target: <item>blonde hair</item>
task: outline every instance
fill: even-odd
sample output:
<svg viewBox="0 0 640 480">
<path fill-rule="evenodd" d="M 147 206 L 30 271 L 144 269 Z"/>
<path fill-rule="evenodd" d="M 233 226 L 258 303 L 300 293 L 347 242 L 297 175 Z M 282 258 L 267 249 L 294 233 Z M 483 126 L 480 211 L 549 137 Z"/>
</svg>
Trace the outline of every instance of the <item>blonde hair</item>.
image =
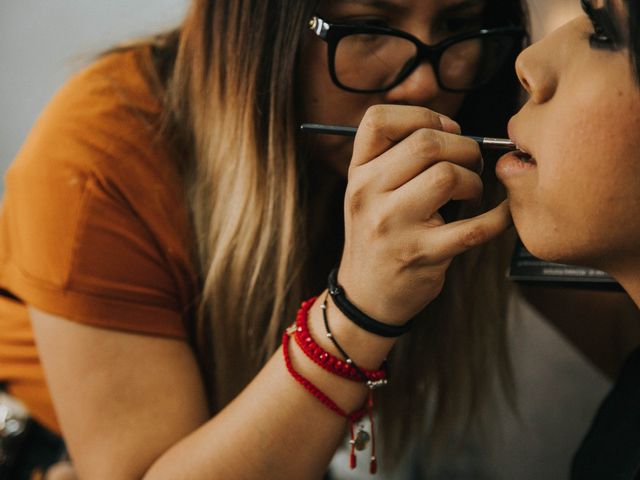
<svg viewBox="0 0 640 480">
<path fill-rule="evenodd" d="M 178 160 L 184 173 L 194 230 L 194 260 L 201 274 L 202 288 L 197 321 L 196 347 L 211 394 L 211 411 L 218 411 L 234 398 L 254 377 L 277 348 L 284 327 L 292 322 L 299 304 L 306 294 L 319 293 L 329 269 L 338 261 L 342 240 L 341 205 L 344 181 L 310 174 L 315 166 L 305 164 L 304 147 L 298 144 L 295 70 L 306 24 L 316 6 L 316 0 L 195 0 L 181 28 L 148 42 L 156 53 L 155 73 L 165 102 L 168 128 L 167 132 L 184 153 Z M 441 444 L 449 431 L 473 424 L 494 385 L 495 372 L 508 392 L 512 391 L 506 342 L 505 309 L 507 293 L 505 275 L 509 237 L 455 258 L 441 296 L 421 314 L 413 332 L 397 344 L 390 359 L 391 385 L 380 396 L 383 425 L 380 432 L 387 439 L 388 459 L 397 458 L 412 435 L 425 430 Z M 486 201 L 492 204 L 503 194 L 494 178 L 487 186 Z M 322 229 L 313 230 L 312 220 L 324 221 Z M 323 254 L 331 261 L 316 261 Z"/>
</svg>

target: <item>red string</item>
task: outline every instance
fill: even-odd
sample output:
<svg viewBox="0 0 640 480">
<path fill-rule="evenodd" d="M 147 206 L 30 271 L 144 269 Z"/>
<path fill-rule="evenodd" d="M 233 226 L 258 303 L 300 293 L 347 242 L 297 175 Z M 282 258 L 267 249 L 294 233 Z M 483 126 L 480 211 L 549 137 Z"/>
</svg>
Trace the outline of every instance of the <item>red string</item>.
<svg viewBox="0 0 640 480">
<path fill-rule="evenodd" d="M 308 326 L 308 312 L 318 297 L 313 297 L 307 301 L 303 302 L 297 314 L 296 321 L 295 339 L 297 344 L 306 355 L 309 358 L 324 369 L 330 372 L 353 381 L 362 382 L 363 380 L 358 369 L 351 364 L 336 357 L 323 349 L 312 339 Z M 386 378 L 386 372 L 384 369 L 374 370 L 368 370 L 360 367 L 360 371 L 366 376 L 367 380 L 374 381 L 379 381 Z"/>
<path fill-rule="evenodd" d="M 324 405 L 337 414 L 347 419 L 351 422 L 358 422 L 364 415 L 365 411 L 364 407 L 352 413 L 348 414 L 310 381 L 300 374 L 294 369 L 288 352 L 289 338 L 289 334 L 285 332 L 282 340 L 284 360 L 287 368 L 292 377 Z"/>
<path fill-rule="evenodd" d="M 354 412 L 348 414 L 309 380 L 295 370 L 292 364 L 289 352 L 289 346 L 290 336 L 295 334 L 296 342 L 308 357 L 326 370 L 352 380 L 361 381 L 358 372 L 345 362 L 341 362 L 337 368 L 336 363 L 337 358 L 321 349 L 312 339 L 308 330 L 308 312 L 317 297 L 303 303 L 298 313 L 296 324 L 285 331 L 282 338 L 283 354 L 287 369 L 293 378 L 324 405 L 337 414 L 349 420 L 350 436 L 350 469 L 356 468 L 355 439 L 355 424 L 368 412 L 371 429 L 371 444 L 370 473 L 374 475 L 377 471 L 377 462 L 375 440 L 375 430 L 373 410 L 374 406 L 373 391 L 371 387 L 364 407 Z M 385 370 L 369 371 L 364 370 L 368 374 L 378 374 L 382 373 L 383 377 L 377 377 L 376 381 L 385 378 L 386 374 Z M 334 362 L 316 360 L 324 354 L 323 358 L 333 358 Z M 355 376 L 346 368 L 341 365 L 348 367 L 354 371 L 356 379 L 351 377 Z M 316 349 L 321 350 L 319 355 Z"/>
<path fill-rule="evenodd" d="M 375 431 L 373 410 L 374 406 L 373 394 L 373 390 L 370 390 L 368 395 L 367 404 L 370 422 L 371 430 L 371 448 L 370 471 L 371 474 L 375 474 L 377 471 L 377 461 L 375 443 Z"/>
</svg>

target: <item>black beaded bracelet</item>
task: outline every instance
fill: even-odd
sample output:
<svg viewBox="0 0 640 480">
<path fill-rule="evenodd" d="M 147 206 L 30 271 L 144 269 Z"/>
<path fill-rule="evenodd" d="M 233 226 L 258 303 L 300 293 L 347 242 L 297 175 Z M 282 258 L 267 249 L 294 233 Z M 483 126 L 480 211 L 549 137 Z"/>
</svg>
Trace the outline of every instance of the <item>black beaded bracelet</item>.
<svg viewBox="0 0 640 480">
<path fill-rule="evenodd" d="M 347 299 L 344 289 L 338 284 L 337 279 L 338 269 L 336 268 L 330 272 L 328 279 L 328 290 L 335 304 L 347 318 L 364 330 L 379 336 L 388 337 L 398 337 L 408 332 L 411 328 L 412 324 L 411 320 L 403 325 L 398 326 L 387 324 L 377 321 L 360 310 Z"/>
</svg>

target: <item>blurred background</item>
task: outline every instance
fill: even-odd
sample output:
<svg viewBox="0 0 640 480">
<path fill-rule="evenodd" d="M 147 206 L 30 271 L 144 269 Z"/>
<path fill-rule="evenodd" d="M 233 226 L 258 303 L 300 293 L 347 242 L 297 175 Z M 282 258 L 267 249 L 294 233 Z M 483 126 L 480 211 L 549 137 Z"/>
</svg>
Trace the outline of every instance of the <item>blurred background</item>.
<svg viewBox="0 0 640 480">
<path fill-rule="evenodd" d="M 3 174 L 14 156 L 41 110 L 67 77 L 91 61 L 92 57 L 113 44 L 175 25 L 181 19 L 189 0 L 0 0 L 0 112 L 4 113 L 0 126 L 0 170 Z"/>
<path fill-rule="evenodd" d="M 570 457 L 587 428 L 596 407 L 609 387 L 609 383 L 532 310 L 519 302 L 512 310 L 512 344 L 520 398 L 520 413 L 517 418 L 498 404 L 494 427 L 485 439 L 470 441 L 464 454 L 448 465 L 437 475 L 437 479 L 550 480 L 567 478 Z M 4 114 L 0 126 L 0 172 L 4 173 L 43 106 L 69 75 L 90 61 L 95 54 L 117 42 L 173 26 L 184 13 L 188 0 L 0 0 L 0 111 Z M 580 13 L 579 0 L 530 0 L 529 9 L 532 25 L 532 35 L 535 40 Z M 343 471 L 345 478 L 357 478 Z"/>
</svg>

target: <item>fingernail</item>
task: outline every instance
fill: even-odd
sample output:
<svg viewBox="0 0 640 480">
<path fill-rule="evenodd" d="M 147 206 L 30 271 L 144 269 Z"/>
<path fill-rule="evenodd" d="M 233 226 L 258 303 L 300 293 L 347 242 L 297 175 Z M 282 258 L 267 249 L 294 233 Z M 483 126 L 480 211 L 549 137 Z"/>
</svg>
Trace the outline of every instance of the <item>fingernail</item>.
<svg viewBox="0 0 640 480">
<path fill-rule="evenodd" d="M 461 128 L 459 124 L 453 120 L 448 117 L 443 115 L 439 115 L 442 126 L 443 131 L 450 133 L 459 134 L 461 133 Z"/>
</svg>

